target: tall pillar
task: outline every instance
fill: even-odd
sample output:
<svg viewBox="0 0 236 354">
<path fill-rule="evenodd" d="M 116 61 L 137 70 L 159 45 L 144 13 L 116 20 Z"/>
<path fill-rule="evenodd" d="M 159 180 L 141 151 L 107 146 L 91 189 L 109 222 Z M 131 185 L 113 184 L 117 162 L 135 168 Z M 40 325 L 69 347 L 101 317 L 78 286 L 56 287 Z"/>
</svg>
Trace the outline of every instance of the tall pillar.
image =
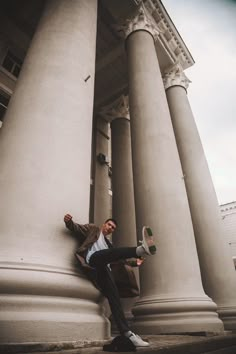
<svg viewBox="0 0 236 354">
<path fill-rule="evenodd" d="M 108 122 L 101 118 L 97 117 L 96 124 L 96 130 L 95 134 L 96 138 L 95 162 L 94 191 L 94 223 L 101 226 L 103 222 L 110 217 L 110 205 L 109 184 L 109 171 L 108 152 L 109 137 L 108 132 Z"/>
<path fill-rule="evenodd" d="M 112 163 L 112 216 L 118 221 L 118 227 L 113 236 L 113 241 L 115 245 L 119 247 L 126 246 L 132 246 L 137 243 L 135 218 L 134 203 L 133 180 L 133 176 L 131 156 L 130 120 L 129 115 L 128 97 L 122 95 L 121 97 L 111 104 L 103 108 L 101 112 L 101 115 L 111 122 L 111 141 Z"/>
<path fill-rule="evenodd" d="M 75 266 L 74 250 L 77 243 L 64 228 L 63 215 L 69 211 L 80 223 L 88 222 L 89 206 L 90 161 L 95 63 L 97 0 L 55 0 L 48 0 L 46 6 L 23 66 L 16 88 L 8 109 L 6 123 L 1 131 L 0 148 L 0 192 L 1 196 L 0 229 L 1 242 L 0 257 L 0 300 L 1 304 L 0 317 L 0 342 L 41 342 L 101 339 L 109 335 L 109 328 L 98 304 L 100 295 L 85 277 L 81 275 Z"/>
<path fill-rule="evenodd" d="M 178 64 L 164 78 L 167 98 L 182 166 L 194 229 L 200 264 L 204 288 L 206 292 L 217 304 L 220 317 L 223 321 L 226 329 L 236 329 L 236 278 L 235 271 L 229 248 L 223 236 L 222 222 L 217 199 L 204 151 L 201 142 L 191 109 L 187 96 L 186 91 L 189 82 Z"/>
<path fill-rule="evenodd" d="M 133 176 L 131 154 L 131 147 L 130 126 L 128 96 L 121 96 L 117 101 L 113 103 L 111 108 L 107 108 L 107 115 L 111 121 L 112 160 L 112 215 L 118 221 L 118 226 L 113 236 L 113 244 L 117 247 L 127 247 L 135 246 L 137 243 L 136 228 L 134 199 Z M 128 321 L 132 323 L 133 317 L 131 310 L 134 304 L 136 298 L 122 299 L 122 303 L 125 314 Z M 137 281 L 139 280 L 138 268 L 134 268 Z"/>
<path fill-rule="evenodd" d="M 159 35 L 158 29 L 147 16 L 143 7 L 137 15 L 126 27 L 126 42 L 128 62 L 131 127 L 132 156 L 137 232 L 140 239 L 143 225 L 149 225 L 156 236 L 158 249 L 157 255 L 148 258 L 140 270 L 141 297 L 133 309 L 135 318 L 134 327 L 141 333 L 165 333 L 211 331 L 221 331 L 223 326 L 216 312 L 216 306 L 208 296 L 203 291 L 197 254 L 188 202 L 180 163 L 163 84 L 153 38 Z"/>
<path fill-rule="evenodd" d="M 119 227 L 114 235 L 114 242 L 118 247 L 127 246 L 133 246 L 137 244 L 136 230 L 133 183 L 133 176 L 131 154 L 130 120 L 126 117 L 118 117 L 111 122 L 112 135 L 112 166 L 113 206 L 113 216 L 118 222 Z"/>
</svg>

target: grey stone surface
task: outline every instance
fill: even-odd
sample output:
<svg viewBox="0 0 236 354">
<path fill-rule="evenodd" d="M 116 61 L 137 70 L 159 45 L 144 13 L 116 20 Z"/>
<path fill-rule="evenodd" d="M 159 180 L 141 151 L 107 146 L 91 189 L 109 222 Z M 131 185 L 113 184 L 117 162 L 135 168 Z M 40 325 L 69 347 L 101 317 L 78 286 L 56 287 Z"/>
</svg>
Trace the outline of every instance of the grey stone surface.
<svg viewBox="0 0 236 354">
<path fill-rule="evenodd" d="M 158 250 L 156 256 L 147 260 L 140 269 L 141 298 L 136 303 L 133 309 L 134 319 L 134 330 L 140 333 L 165 333 L 210 331 L 219 332 L 223 330 L 223 326 L 216 312 L 216 305 L 205 294 L 203 290 L 191 218 L 182 171 L 165 93 L 153 39 L 150 33 L 140 30 L 131 34 L 127 40 L 127 51 L 129 74 L 129 95 L 131 134 L 133 174 L 137 231 L 139 238 L 143 225 L 150 225 L 156 237 Z"/>
<path fill-rule="evenodd" d="M 62 0 L 48 2 L 27 54 L 16 88 L 7 112 L 6 123 L 0 139 L 0 158 L 1 164 L 0 189 L 2 210 L 0 214 L 1 256 L 0 342 L 24 342 L 28 340 L 44 342 L 48 341 L 73 340 L 79 331 L 79 338 L 103 339 L 109 337 L 109 324 L 102 314 L 99 302 L 100 295 L 86 279 L 82 278 L 75 268 L 74 251 L 78 244 L 66 233 L 63 219 L 64 213 L 69 212 L 83 223 L 88 222 L 90 181 L 91 138 L 93 110 L 96 41 L 97 1 L 71 1 Z M 90 79 L 84 82 L 89 73 Z"/>
<path fill-rule="evenodd" d="M 236 285 L 235 270 L 229 248 L 224 238 L 223 227 L 216 194 L 200 137 L 188 99 L 185 88 L 180 86 L 172 86 L 166 92 L 168 102 L 180 158 L 184 173 L 184 177 L 192 219 L 198 254 L 202 277 L 203 286 L 207 295 L 218 305 L 218 313 L 224 324 L 224 328 L 228 330 L 236 329 L 236 306 L 235 301 Z"/>
<path fill-rule="evenodd" d="M 148 340 L 151 344 L 149 348 L 139 348 L 136 352 L 146 354 L 152 353 L 171 354 L 235 354 L 236 352 L 236 334 L 212 335 L 214 334 L 204 335 L 203 334 L 194 336 L 186 335 L 151 335 L 143 336 L 143 339 Z M 48 354 L 99 354 L 105 353 L 102 349 L 102 342 L 94 342 L 93 346 L 88 342 L 84 343 L 74 342 L 63 342 L 65 343 L 32 344 L 10 345 L 0 345 L 0 354 L 37 354 L 41 353 Z"/>
</svg>

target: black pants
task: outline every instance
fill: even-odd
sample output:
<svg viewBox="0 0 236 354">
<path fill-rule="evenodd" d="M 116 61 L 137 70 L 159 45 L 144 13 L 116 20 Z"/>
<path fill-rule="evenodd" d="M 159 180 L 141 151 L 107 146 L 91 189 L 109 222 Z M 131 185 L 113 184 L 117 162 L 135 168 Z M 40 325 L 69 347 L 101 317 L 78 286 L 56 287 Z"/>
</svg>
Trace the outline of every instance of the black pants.
<svg viewBox="0 0 236 354">
<path fill-rule="evenodd" d="M 89 261 L 89 265 L 96 269 L 96 274 L 98 286 L 100 287 L 104 295 L 108 300 L 112 314 L 116 323 L 117 327 L 121 335 L 130 330 L 122 308 L 118 291 L 111 272 L 108 266 L 108 264 L 119 260 L 131 258 L 137 258 L 136 247 L 128 247 L 126 248 L 114 248 L 101 250 L 96 252 L 92 254 Z"/>
</svg>

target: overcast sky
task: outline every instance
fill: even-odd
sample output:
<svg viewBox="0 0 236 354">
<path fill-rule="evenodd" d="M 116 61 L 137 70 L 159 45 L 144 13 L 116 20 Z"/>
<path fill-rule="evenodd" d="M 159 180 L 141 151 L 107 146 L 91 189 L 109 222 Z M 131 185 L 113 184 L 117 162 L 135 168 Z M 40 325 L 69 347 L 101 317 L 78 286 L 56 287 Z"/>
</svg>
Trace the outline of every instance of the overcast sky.
<svg viewBox="0 0 236 354">
<path fill-rule="evenodd" d="M 184 72 L 192 82 L 188 90 L 188 95 L 201 138 L 220 205 L 236 200 L 236 1 L 230 0 L 162 0 L 166 9 L 195 60 L 195 65 Z"/>
</svg>

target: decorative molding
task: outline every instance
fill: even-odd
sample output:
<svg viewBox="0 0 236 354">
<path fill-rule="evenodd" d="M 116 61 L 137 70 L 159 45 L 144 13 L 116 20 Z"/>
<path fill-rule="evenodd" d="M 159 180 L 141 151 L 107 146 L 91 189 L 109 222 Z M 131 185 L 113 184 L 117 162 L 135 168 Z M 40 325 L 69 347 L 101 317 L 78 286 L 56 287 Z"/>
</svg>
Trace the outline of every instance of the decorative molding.
<svg viewBox="0 0 236 354">
<path fill-rule="evenodd" d="M 161 1 L 159 0 L 143 0 L 146 9 L 152 17 L 154 21 L 157 25 L 160 31 L 160 35 L 158 39 L 162 45 L 167 51 L 169 55 L 173 60 L 173 63 L 177 61 L 180 62 L 184 69 L 188 68 L 194 64 L 194 61 L 187 47 L 184 42 L 173 23 L 169 15 L 165 9 Z"/>
<path fill-rule="evenodd" d="M 153 36 L 154 40 L 157 38 L 162 30 L 159 28 L 157 24 L 153 18 L 149 13 L 142 2 L 139 7 L 138 11 L 136 13 L 133 18 L 129 19 L 126 20 L 125 24 L 121 25 L 117 25 L 115 26 L 118 31 L 118 32 L 122 37 L 126 38 L 132 33 L 136 31 L 143 30 L 147 31 L 148 32 Z"/>
<path fill-rule="evenodd" d="M 164 86 L 166 90 L 170 87 L 175 86 L 182 86 L 187 92 L 187 89 L 189 85 L 191 82 L 188 78 L 184 72 L 182 66 L 179 64 L 181 63 L 176 63 L 170 70 L 165 72 L 163 76 L 163 80 Z"/>
<path fill-rule="evenodd" d="M 5 269 L 6 270 L 18 270 L 22 271 L 23 270 L 35 272 L 53 273 L 58 274 L 67 275 L 71 275 L 76 276 L 81 273 L 75 269 L 71 268 L 60 267 L 44 264 L 36 263 L 32 263 L 29 261 L 25 261 L 25 259 L 24 258 L 24 263 L 22 260 L 18 261 L 1 261 L 0 264 L 0 268 L 1 270 Z"/>
<path fill-rule="evenodd" d="M 224 213 L 225 213 L 229 215 L 229 214 L 234 213 L 236 212 L 236 201 L 232 201 L 234 202 L 230 202 L 225 204 L 220 205 L 220 209 L 221 213 L 225 215 Z"/>
<path fill-rule="evenodd" d="M 143 0 L 139 5 L 138 9 L 130 19 L 127 19 L 125 23 L 117 24 L 113 26 L 122 38 L 127 38 L 132 32 L 140 30 L 146 30 L 152 35 L 158 49 L 163 48 L 173 65 L 178 61 L 182 66 L 184 70 L 194 64 L 194 61 L 192 56 L 168 14 L 160 0 Z"/>
<path fill-rule="evenodd" d="M 118 98 L 118 99 L 114 101 L 110 104 L 103 107 L 99 112 L 99 116 L 100 116 L 105 120 L 109 122 L 117 118 L 123 118 L 130 119 L 129 112 L 129 101 L 128 96 L 123 95 Z"/>
</svg>

